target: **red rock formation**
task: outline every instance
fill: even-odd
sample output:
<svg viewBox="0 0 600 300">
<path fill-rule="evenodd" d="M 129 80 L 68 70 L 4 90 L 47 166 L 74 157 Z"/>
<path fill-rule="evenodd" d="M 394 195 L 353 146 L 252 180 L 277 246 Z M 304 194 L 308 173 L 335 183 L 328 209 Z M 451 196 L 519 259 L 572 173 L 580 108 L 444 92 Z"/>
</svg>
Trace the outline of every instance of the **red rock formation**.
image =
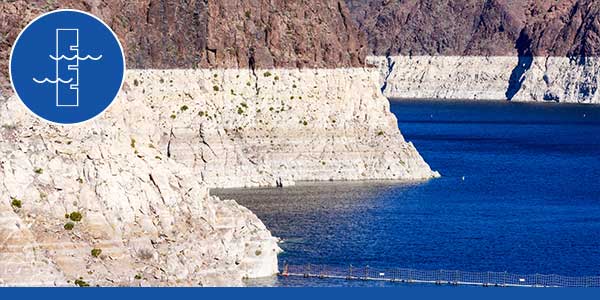
<svg viewBox="0 0 600 300">
<path fill-rule="evenodd" d="M 339 67 L 362 66 L 367 51 L 365 38 L 358 30 L 344 2 L 335 0 L 192 0 L 188 1 L 150 0 L 125 1 L 115 0 L 61 0 L 52 2 L 16 0 L 0 3 L 0 82 L 5 89 L 8 81 L 2 77 L 7 74 L 8 57 L 12 44 L 25 25 L 42 12 L 58 8 L 74 8 L 92 12 L 110 25 L 120 38 L 125 49 L 129 68 L 197 68 L 218 67 L 231 68 L 240 67 L 245 68 L 254 66 L 263 68 L 274 67 L 292 68 L 301 67 Z"/>
<path fill-rule="evenodd" d="M 521 0 L 413 0 L 401 1 L 379 0 L 346 0 L 360 28 L 367 33 L 369 45 L 373 54 L 380 55 L 390 54 L 415 55 L 517 55 L 517 41 L 529 41 L 531 45 L 526 45 L 534 55 L 573 56 L 596 56 L 600 54 L 600 2 L 596 0 Z"/>
</svg>

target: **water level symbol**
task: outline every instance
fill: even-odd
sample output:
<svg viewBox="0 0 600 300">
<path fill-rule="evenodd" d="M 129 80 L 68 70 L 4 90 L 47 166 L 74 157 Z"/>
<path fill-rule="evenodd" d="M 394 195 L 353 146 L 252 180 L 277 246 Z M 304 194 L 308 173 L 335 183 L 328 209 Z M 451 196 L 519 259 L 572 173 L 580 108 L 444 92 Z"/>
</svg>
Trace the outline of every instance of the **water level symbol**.
<svg viewBox="0 0 600 300">
<path fill-rule="evenodd" d="M 76 10 L 57 10 L 42 15 L 30 22 L 21 32 L 13 45 L 9 66 L 11 83 L 19 99 L 33 115 L 54 124 L 77 124 L 93 119 L 107 110 L 117 97 L 124 80 L 125 58 L 122 47 L 117 36 L 106 23 L 92 14 Z"/>
<path fill-rule="evenodd" d="M 46 83 L 55 84 L 55 98 L 57 107 L 79 107 L 79 70 L 80 66 L 79 61 L 86 60 L 92 60 L 96 61 L 101 59 L 102 55 L 95 56 L 88 55 L 83 58 L 79 56 L 79 29 L 56 29 L 56 42 L 55 55 L 49 55 L 49 58 L 55 61 L 55 79 L 51 80 L 47 78 L 40 80 L 34 77 L 33 81 L 39 84 L 44 84 Z"/>
</svg>

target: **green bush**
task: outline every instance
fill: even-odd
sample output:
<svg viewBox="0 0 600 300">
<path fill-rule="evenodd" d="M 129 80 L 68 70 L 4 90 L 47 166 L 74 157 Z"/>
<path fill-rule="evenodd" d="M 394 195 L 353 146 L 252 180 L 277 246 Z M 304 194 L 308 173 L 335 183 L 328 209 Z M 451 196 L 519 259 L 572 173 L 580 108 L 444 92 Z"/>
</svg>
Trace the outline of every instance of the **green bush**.
<svg viewBox="0 0 600 300">
<path fill-rule="evenodd" d="M 262 253 L 262 251 L 260 250 L 256 250 L 255 253 L 256 256 L 260 256 Z"/>
<path fill-rule="evenodd" d="M 176 117 L 176 114 L 171 114 L 170 117 L 172 119 L 176 119 L 177 115 Z"/>
<path fill-rule="evenodd" d="M 35 168 L 34 171 L 36 174 L 43 174 L 43 169 L 41 168 Z"/>
<path fill-rule="evenodd" d="M 11 197 L 12 202 L 11 200 L 11 205 L 16 208 L 21 208 L 22 206 L 22 201 L 13 197 L 12 199 Z"/>
<path fill-rule="evenodd" d="M 182 105 L 184 106 L 181 106 L 180 110 L 183 112 L 188 110 L 190 108 L 186 105 Z"/>
<path fill-rule="evenodd" d="M 91 255 L 96 258 L 100 256 L 102 252 L 102 250 L 97 248 L 95 248 L 91 250 Z"/>
<path fill-rule="evenodd" d="M 380 131 L 376 134 L 379 136 L 383 136 L 384 134 L 384 132 L 382 131 Z"/>
<path fill-rule="evenodd" d="M 75 285 L 79 286 L 80 287 L 89 287 L 90 285 L 81 278 L 74 280 Z"/>
<path fill-rule="evenodd" d="M 69 214 L 69 218 L 71 221 L 78 222 L 82 220 L 82 214 L 79 212 L 72 212 Z"/>
<path fill-rule="evenodd" d="M 142 278 L 143 277 L 139 274 L 137 274 L 133 277 L 137 280 L 141 280 Z"/>
<path fill-rule="evenodd" d="M 217 92 L 220 90 L 219 87 L 220 86 L 214 85 L 213 88 L 214 91 Z"/>
<path fill-rule="evenodd" d="M 267 72 L 264 72 L 263 76 L 264 74 L 264 77 L 270 77 L 272 75 L 269 71 L 265 71 Z"/>
<path fill-rule="evenodd" d="M 64 229 L 67 230 L 72 230 L 74 227 L 76 225 L 72 222 L 68 222 L 64 225 Z"/>
</svg>

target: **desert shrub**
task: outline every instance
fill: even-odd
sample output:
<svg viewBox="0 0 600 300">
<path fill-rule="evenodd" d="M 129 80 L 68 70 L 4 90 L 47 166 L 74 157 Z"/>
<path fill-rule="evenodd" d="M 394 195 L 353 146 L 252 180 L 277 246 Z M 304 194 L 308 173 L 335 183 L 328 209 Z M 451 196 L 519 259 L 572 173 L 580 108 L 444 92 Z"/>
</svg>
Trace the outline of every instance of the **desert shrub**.
<svg viewBox="0 0 600 300">
<path fill-rule="evenodd" d="M 75 285 L 79 286 L 80 287 L 89 287 L 90 285 L 81 278 L 74 280 Z"/>
<path fill-rule="evenodd" d="M 78 222 L 82 220 L 82 214 L 79 212 L 72 212 L 69 214 L 69 218 L 71 221 Z"/>
<path fill-rule="evenodd" d="M 73 229 L 75 224 L 72 222 L 66 222 L 68 223 L 64 224 L 64 229 L 67 230 L 71 230 Z"/>
<path fill-rule="evenodd" d="M 101 255 L 102 251 L 101 249 L 95 248 L 91 250 L 91 255 L 94 257 L 99 257 Z"/>
<path fill-rule="evenodd" d="M 219 87 L 220 86 L 214 85 L 213 88 L 214 91 L 217 92 L 220 90 Z"/>
<path fill-rule="evenodd" d="M 11 205 L 16 208 L 21 208 L 22 206 L 22 201 L 18 199 L 13 197 L 12 199 L 11 197 L 12 202 L 11 200 Z"/>
<path fill-rule="evenodd" d="M 43 169 L 41 168 L 35 168 L 34 171 L 36 174 L 43 174 Z"/>
<path fill-rule="evenodd" d="M 263 76 L 266 77 L 270 77 L 272 75 L 271 72 L 267 71 L 265 72 L 264 72 Z"/>
</svg>

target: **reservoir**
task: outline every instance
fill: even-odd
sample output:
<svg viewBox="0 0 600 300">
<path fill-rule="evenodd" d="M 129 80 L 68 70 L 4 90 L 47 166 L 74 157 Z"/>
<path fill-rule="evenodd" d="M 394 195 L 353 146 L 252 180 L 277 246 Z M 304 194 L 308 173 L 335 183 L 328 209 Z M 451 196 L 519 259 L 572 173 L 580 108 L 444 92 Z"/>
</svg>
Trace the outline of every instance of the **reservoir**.
<svg viewBox="0 0 600 300">
<path fill-rule="evenodd" d="M 441 173 L 443 177 L 425 182 L 347 182 L 301 183 L 294 187 L 278 188 L 214 190 L 210 192 L 224 198 L 233 198 L 256 213 L 274 235 L 282 239 L 279 261 L 294 265 L 357 266 L 435 270 L 489 271 L 528 274 L 555 274 L 571 276 L 600 275 L 600 106 L 545 103 L 535 104 L 500 102 L 392 100 L 391 109 L 405 138 L 413 143 L 431 167 Z M 294 278 L 272 278 L 248 283 L 254 285 L 314 286 L 319 285 L 395 285 L 390 283 Z"/>
</svg>

